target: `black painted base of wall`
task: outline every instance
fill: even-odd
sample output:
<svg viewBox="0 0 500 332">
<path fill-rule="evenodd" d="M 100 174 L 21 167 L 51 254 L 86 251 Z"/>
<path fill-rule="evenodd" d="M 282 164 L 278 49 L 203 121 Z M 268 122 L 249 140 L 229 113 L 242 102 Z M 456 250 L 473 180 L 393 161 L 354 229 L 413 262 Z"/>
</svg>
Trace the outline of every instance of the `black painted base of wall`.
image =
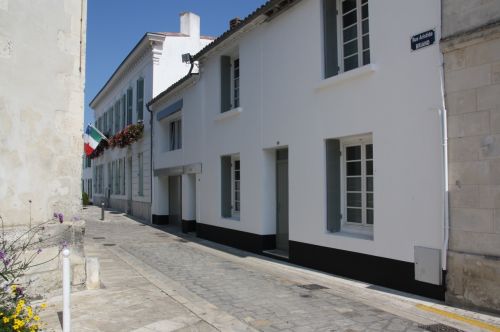
<svg viewBox="0 0 500 332">
<path fill-rule="evenodd" d="M 234 230 L 200 223 L 196 223 L 196 232 L 198 237 L 247 251 L 260 254 L 265 250 L 275 249 L 276 244 L 276 239 L 275 235 L 262 235 Z"/>
<path fill-rule="evenodd" d="M 414 280 L 414 263 L 358 253 L 293 241 L 289 241 L 289 262 L 299 265 L 377 285 L 444 301 L 445 289 L 446 271 L 443 271 L 442 285 L 434 285 Z M 276 235 L 262 235 L 234 230 L 205 224 L 196 223 L 196 232 L 198 237 L 258 254 L 263 254 L 264 250 L 276 249 Z"/>
<path fill-rule="evenodd" d="M 183 233 L 194 232 L 196 231 L 196 220 L 184 220 L 183 218 L 182 223 L 182 231 Z"/>
<path fill-rule="evenodd" d="M 153 214 L 152 217 L 152 224 L 157 225 L 168 225 L 169 223 L 169 216 L 167 215 L 157 215 Z"/>
<path fill-rule="evenodd" d="M 445 290 L 445 271 L 443 271 L 443 285 L 439 286 L 417 281 L 414 278 L 414 264 L 412 263 L 353 252 L 320 246 L 305 243 L 290 241 L 290 262 L 307 267 L 377 285 L 423 296 L 440 300 L 444 300 Z"/>
</svg>

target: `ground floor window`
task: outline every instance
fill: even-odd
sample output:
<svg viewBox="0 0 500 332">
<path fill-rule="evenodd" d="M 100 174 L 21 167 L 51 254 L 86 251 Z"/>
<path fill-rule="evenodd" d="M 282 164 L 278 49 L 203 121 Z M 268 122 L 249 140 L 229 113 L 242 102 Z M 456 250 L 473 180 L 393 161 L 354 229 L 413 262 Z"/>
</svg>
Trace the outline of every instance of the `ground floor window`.
<svg viewBox="0 0 500 332">
<path fill-rule="evenodd" d="M 241 178 L 240 159 L 239 154 L 230 155 L 221 157 L 221 199 L 222 217 L 229 218 L 239 219 L 241 207 Z"/>
<path fill-rule="evenodd" d="M 369 235 L 373 235 L 374 215 L 374 164 L 372 135 L 359 136 L 339 139 L 331 139 L 326 141 L 327 163 L 327 229 L 333 232 L 344 231 Z"/>
</svg>

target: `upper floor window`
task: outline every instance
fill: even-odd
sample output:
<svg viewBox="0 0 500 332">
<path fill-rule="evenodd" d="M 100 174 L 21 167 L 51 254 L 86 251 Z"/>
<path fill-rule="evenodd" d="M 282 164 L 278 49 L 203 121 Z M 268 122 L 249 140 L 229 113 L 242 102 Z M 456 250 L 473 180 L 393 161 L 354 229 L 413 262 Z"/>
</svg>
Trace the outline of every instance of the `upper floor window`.
<svg viewBox="0 0 500 332">
<path fill-rule="evenodd" d="M 221 74 L 221 112 L 225 112 L 240 106 L 240 60 L 237 54 L 233 56 L 221 56 L 221 68 L 220 66 Z"/>
<path fill-rule="evenodd" d="M 133 99 L 133 89 L 131 88 L 130 87 L 127 91 L 126 97 L 127 107 L 127 125 L 133 124 L 132 123 L 132 117 Z"/>
<path fill-rule="evenodd" d="M 121 124 L 120 119 L 120 100 L 115 101 L 114 110 L 115 119 L 114 123 L 115 129 L 114 127 L 114 132 L 117 133 L 121 130 L 120 125 Z"/>
<path fill-rule="evenodd" d="M 142 121 L 143 119 L 144 97 L 144 80 L 145 79 L 141 78 L 137 80 L 137 88 L 136 92 L 137 96 L 136 105 L 137 119 L 138 121 Z"/>
<path fill-rule="evenodd" d="M 169 149 L 170 151 L 180 149 L 182 148 L 182 124 L 180 119 L 179 119 L 171 122 L 170 121 L 169 128 Z"/>
<path fill-rule="evenodd" d="M 324 49 L 325 77 L 330 77 L 362 66 L 370 63 L 369 21 L 368 0 L 323 0 L 324 4 Z"/>
</svg>

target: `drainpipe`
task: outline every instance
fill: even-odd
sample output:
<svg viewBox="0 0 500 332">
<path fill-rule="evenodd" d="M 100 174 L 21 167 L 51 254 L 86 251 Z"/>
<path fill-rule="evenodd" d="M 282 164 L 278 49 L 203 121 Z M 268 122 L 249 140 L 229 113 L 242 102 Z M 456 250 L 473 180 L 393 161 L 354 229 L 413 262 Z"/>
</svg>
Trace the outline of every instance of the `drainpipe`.
<svg viewBox="0 0 500 332">
<path fill-rule="evenodd" d="M 449 182 L 448 175 L 449 171 L 448 160 L 448 149 L 447 126 L 447 113 L 445 103 L 444 74 L 444 64 L 443 57 L 441 54 L 441 64 L 439 69 L 441 93 L 442 97 L 442 105 L 439 111 L 441 126 L 442 143 L 443 171 L 443 198 L 444 204 L 443 223 L 444 233 L 442 251 L 443 270 L 447 270 L 447 255 L 449 243 L 449 222 L 450 224 L 449 215 Z"/>
<path fill-rule="evenodd" d="M 148 104 L 146 104 L 146 108 L 150 115 L 150 197 L 151 201 L 150 205 L 151 217 L 151 224 L 153 224 L 153 217 L 152 219 L 153 211 L 153 197 L 154 193 L 153 186 L 153 169 L 154 171 L 153 162 L 153 114 Z"/>
</svg>

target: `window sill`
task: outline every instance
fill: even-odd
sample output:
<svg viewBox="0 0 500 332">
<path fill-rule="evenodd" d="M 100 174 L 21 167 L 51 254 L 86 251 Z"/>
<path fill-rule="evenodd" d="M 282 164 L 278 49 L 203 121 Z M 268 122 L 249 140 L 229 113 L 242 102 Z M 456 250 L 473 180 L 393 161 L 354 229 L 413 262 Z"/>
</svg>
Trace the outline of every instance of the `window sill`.
<svg viewBox="0 0 500 332">
<path fill-rule="evenodd" d="M 361 233 L 349 230 L 342 230 L 338 232 L 329 232 L 329 234 L 334 235 L 352 238 L 355 239 L 367 240 L 372 241 L 374 240 L 373 234 Z"/>
<path fill-rule="evenodd" d="M 370 64 L 345 72 L 339 74 L 322 80 L 316 87 L 315 90 L 317 92 L 328 87 L 343 83 L 350 80 L 366 76 L 377 71 L 378 67 L 374 64 Z"/>
<path fill-rule="evenodd" d="M 243 109 L 242 107 L 238 107 L 219 114 L 216 118 L 216 121 L 222 121 L 226 119 L 234 117 L 240 114 L 242 114 L 241 113 Z"/>
</svg>

